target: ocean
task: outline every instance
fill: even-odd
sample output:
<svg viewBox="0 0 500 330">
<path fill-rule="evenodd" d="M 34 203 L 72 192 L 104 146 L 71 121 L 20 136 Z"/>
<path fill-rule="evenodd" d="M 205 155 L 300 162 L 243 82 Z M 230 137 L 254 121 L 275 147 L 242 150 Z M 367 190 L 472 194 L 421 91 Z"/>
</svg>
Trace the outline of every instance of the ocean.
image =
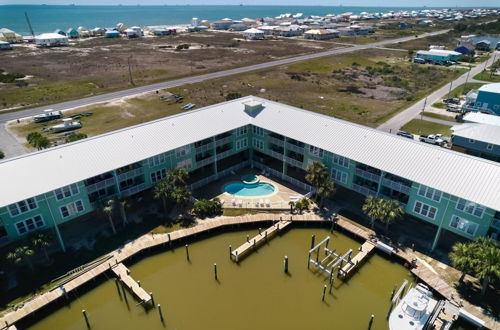
<svg viewBox="0 0 500 330">
<path fill-rule="evenodd" d="M 63 6 L 47 5 L 0 5 L 0 28 L 8 28 L 22 35 L 29 35 L 29 30 L 24 13 L 28 13 L 31 23 L 36 34 L 55 31 L 57 29 L 66 30 L 71 27 L 75 28 L 82 26 L 90 29 L 96 27 L 115 27 L 117 23 L 123 23 L 128 26 L 145 26 L 189 24 L 192 17 L 197 17 L 201 20 L 216 20 L 228 17 L 234 19 L 268 17 L 274 17 L 284 13 L 302 13 L 306 15 L 315 15 L 338 14 L 346 12 L 360 13 L 364 11 L 369 12 L 386 12 L 391 11 L 424 9 L 420 7 L 363 7 L 341 6 L 249 6 L 230 5 L 196 6 L 183 5 L 175 6 L 81 6 L 67 5 Z"/>
</svg>

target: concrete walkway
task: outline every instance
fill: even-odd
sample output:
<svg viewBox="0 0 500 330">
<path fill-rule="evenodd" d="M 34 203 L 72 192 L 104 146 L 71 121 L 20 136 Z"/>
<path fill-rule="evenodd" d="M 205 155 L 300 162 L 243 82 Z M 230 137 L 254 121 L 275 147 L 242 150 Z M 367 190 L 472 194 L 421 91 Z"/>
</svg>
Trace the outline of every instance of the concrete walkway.
<svg viewBox="0 0 500 330">
<path fill-rule="evenodd" d="M 428 117 L 424 115 L 422 118 L 423 120 L 436 123 L 445 125 L 452 126 L 458 124 L 455 122 L 450 120 L 450 121 L 445 120 L 431 117 Z M 450 119 L 452 119 L 451 117 Z"/>
<path fill-rule="evenodd" d="M 435 91 L 425 98 L 420 100 L 391 118 L 389 120 L 377 127 L 377 129 L 389 132 L 395 133 L 408 122 L 418 116 L 424 107 L 424 105 L 429 106 L 445 97 L 450 88 L 450 84 L 446 84 L 446 85 Z M 474 76 L 493 64 L 493 61 L 489 60 L 495 54 L 499 55 L 500 52 L 493 52 L 485 63 L 472 68 L 471 67 L 470 73 L 466 72 L 455 80 L 451 82 L 453 89 L 465 83 L 468 77 L 468 81 L 472 82 Z"/>
<path fill-rule="evenodd" d="M 5 158 L 10 158 L 25 154 L 30 151 L 27 149 L 11 134 L 7 130 L 4 123 L 0 123 L 0 150 L 5 154 Z"/>
</svg>

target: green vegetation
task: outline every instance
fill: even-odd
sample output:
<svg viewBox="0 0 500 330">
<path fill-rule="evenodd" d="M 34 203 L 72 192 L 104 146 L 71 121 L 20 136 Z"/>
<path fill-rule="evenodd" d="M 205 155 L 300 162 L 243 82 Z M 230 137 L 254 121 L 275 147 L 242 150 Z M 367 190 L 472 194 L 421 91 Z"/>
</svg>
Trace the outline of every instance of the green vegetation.
<svg viewBox="0 0 500 330">
<path fill-rule="evenodd" d="M 307 168 L 307 172 L 305 178 L 308 183 L 313 186 L 315 193 L 316 198 L 318 199 L 319 205 L 321 208 L 324 197 L 326 198 L 335 192 L 334 184 L 329 175 L 328 168 L 322 162 L 315 161 Z M 298 203 L 306 203 L 304 202 L 298 201 L 295 206 L 296 208 Z M 308 203 L 306 206 L 308 207 Z"/>
<path fill-rule="evenodd" d="M 4 152 L 1 150 L 0 151 L 0 159 L 3 159 L 5 156 Z"/>
<path fill-rule="evenodd" d="M 385 231 L 388 232 L 389 225 L 393 223 L 398 219 L 402 217 L 404 213 L 404 210 L 399 204 L 396 200 L 392 200 L 381 198 L 377 198 L 372 196 L 368 196 L 365 200 L 365 202 L 362 207 L 363 212 L 370 217 L 372 230 L 373 229 L 375 220 L 380 221 L 385 224 Z"/>
<path fill-rule="evenodd" d="M 461 243 L 457 243 L 453 246 L 452 251 L 449 256 L 453 266 L 462 272 L 462 275 L 459 281 L 462 282 L 465 274 L 469 274 L 482 280 L 482 288 L 481 293 L 483 297 L 490 283 L 500 279 L 500 245 L 492 239 L 481 237 L 476 242 Z"/>
<path fill-rule="evenodd" d="M 477 34 L 481 35 L 488 34 L 500 34 L 500 18 L 495 21 L 491 22 L 482 24 L 478 24 L 477 22 L 473 22 L 469 24 L 465 23 L 459 23 L 454 26 L 453 30 L 459 34 L 463 34 L 465 32 L 472 34 Z"/>
<path fill-rule="evenodd" d="M 491 82 L 500 82 L 500 74 L 496 71 L 500 71 L 500 60 L 496 60 L 488 69 L 484 70 L 475 76 L 474 75 L 474 79 Z"/>
<path fill-rule="evenodd" d="M 420 135 L 441 134 L 445 136 L 451 136 L 452 132 L 451 130 L 451 126 L 441 124 L 419 119 L 413 119 L 402 127 L 401 129 L 412 133 Z"/>
<path fill-rule="evenodd" d="M 463 84 L 457 87 L 450 92 L 446 97 L 455 98 L 459 98 L 467 94 L 469 91 L 477 89 L 483 85 L 485 84 L 481 83 L 466 83 L 468 84 Z"/>
<path fill-rule="evenodd" d="M 192 211 L 195 216 L 202 219 L 209 217 L 217 216 L 222 214 L 222 205 L 220 199 L 216 198 L 210 200 L 206 199 L 199 199 L 194 203 Z"/>
<path fill-rule="evenodd" d="M 228 101 L 240 98 L 243 96 L 240 93 L 236 92 L 231 92 L 226 95 L 226 100 Z"/>
<path fill-rule="evenodd" d="M 184 49 L 189 49 L 190 47 L 190 45 L 188 44 L 181 44 L 175 47 L 177 48 L 174 48 L 178 51 L 180 51 Z"/>
<path fill-rule="evenodd" d="M 424 112 L 424 116 L 439 119 L 449 121 L 454 121 L 454 115 L 452 116 L 441 115 L 441 114 L 430 112 Z"/>
<path fill-rule="evenodd" d="M 191 195 L 187 185 L 189 178 L 189 174 L 186 169 L 182 168 L 176 168 L 169 171 L 166 176 L 165 180 L 159 182 L 154 188 L 154 193 L 155 199 L 159 199 L 163 202 L 164 213 L 165 217 L 167 213 L 167 201 L 173 202 L 175 206 L 181 208 L 187 204 Z"/>
<path fill-rule="evenodd" d="M 16 81 L 16 79 L 24 78 L 25 76 L 24 74 L 16 73 L 7 73 L 2 69 L 0 69 L 0 83 L 15 83 Z"/>
<path fill-rule="evenodd" d="M 37 132 L 33 132 L 28 134 L 26 138 L 29 144 L 39 150 L 45 149 L 50 147 L 50 142 L 48 138 Z"/>
<path fill-rule="evenodd" d="M 105 202 L 102 209 L 103 213 L 107 216 L 108 219 L 110 224 L 110 228 L 112 229 L 113 234 L 115 234 L 117 233 L 113 220 L 113 213 L 115 209 L 115 201 L 113 200 L 109 200 Z"/>
<path fill-rule="evenodd" d="M 66 143 L 74 142 L 79 140 L 87 138 L 87 135 L 82 133 L 77 133 L 75 134 L 69 135 L 65 140 Z"/>
</svg>

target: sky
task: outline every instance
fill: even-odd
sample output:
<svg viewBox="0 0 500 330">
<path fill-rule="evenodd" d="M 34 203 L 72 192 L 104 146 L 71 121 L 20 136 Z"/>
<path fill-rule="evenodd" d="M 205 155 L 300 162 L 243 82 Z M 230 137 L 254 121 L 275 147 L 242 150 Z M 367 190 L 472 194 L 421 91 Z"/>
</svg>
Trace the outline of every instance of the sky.
<svg viewBox="0 0 500 330">
<path fill-rule="evenodd" d="M 343 5 L 344 6 L 382 6 L 393 7 L 416 6 L 441 7 L 500 7 L 500 1 L 496 0 L 419 0 L 411 2 L 404 0 L 379 0 L 377 1 L 369 0 L 275 0 L 0 0 L 0 5 L 11 4 L 35 4 L 58 5 L 65 5 L 73 3 L 77 5 L 116 5 L 120 4 L 127 5 L 135 5 L 137 4 L 146 5 L 237 5 L 241 4 L 248 5 L 307 5 L 312 6 L 316 5 L 333 6 Z"/>
</svg>

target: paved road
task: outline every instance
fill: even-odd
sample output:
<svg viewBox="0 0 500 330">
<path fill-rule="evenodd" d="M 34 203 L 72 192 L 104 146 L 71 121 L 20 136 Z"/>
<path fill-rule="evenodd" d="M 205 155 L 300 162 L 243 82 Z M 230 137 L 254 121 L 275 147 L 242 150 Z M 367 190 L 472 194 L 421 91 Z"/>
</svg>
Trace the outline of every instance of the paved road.
<svg viewBox="0 0 500 330">
<path fill-rule="evenodd" d="M 446 84 L 445 86 L 435 91 L 426 98 L 419 101 L 394 116 L 384 123 L 377 127 L 380 130 L 391 132 L 395 132 L 411 120 L 417 117 L 423 109 L 425 100 L 426 100 L 426 106 L 429 106 L 443 98 L 449 92 L 450 84 Z M 468 75 L 469 79 L 468 82 L 480 82 L 472 79 L 474 76 L 493 64 L 493 61 L 490 61 L 492 53 L 487 61 L 487 62 L 480 64 L 470 70 L 470 73 L 466 72 L 451 83 L 453 89 L 465 83 Z"/>
<path fill-rule="evenodd" d="M 11 120 L 19 118 L 32 116 L 41 112 L 45 109 L 63 110 L 76 107 L 88 105 L 96 103 L 110 101 L 124 97 L 133 96 L 142 93 L 189 84 L 200 82 L 205 80 L 223 77 L 272 67 L 280 65 L 293 63 L 306 60 L 345 53 L 366 49 L 379 47 L 385 45 L 412 40 L 415 39 L 415 36 L 401 38 L 388 40 L 362 45 L 357 45 L 350 47 L 294 57 L 253 65 L 232 69 L 174 80 L 145 86 L 138 87 L 111 93 L 99 95 L 52 105 L 17 111 L 16 112 L 0 114 L 0 123 L 4 123 Z M 429 33 L 421 34 L 417 37 L 419 38 L 446 33 L 450 30 L 442 30 Z"/>
</svg>

